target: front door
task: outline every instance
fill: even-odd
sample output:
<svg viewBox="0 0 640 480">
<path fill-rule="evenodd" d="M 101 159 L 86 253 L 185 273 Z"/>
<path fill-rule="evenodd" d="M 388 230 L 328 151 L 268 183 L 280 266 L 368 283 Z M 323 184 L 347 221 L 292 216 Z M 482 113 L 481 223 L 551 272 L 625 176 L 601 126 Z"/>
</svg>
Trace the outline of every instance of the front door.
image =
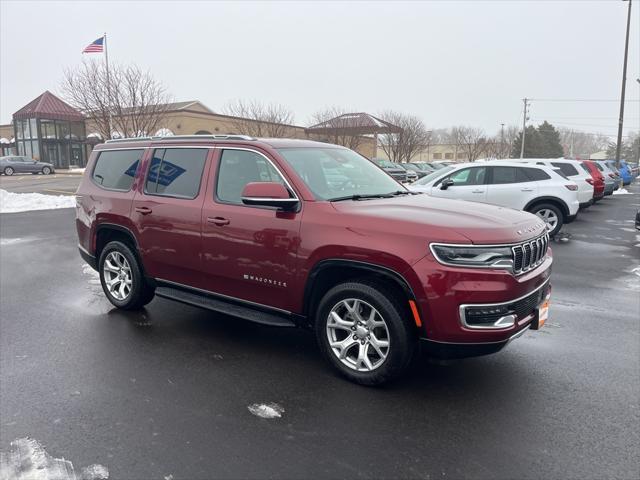
<svg viewBox="0 0 640 480">
<path fill-rule="evenodd" d="M 485 183 L 486 166 L 459 169 L 437 183 L 432 188 L 432 196 L 480 202 L 486 202 L 487 187 Z M 445 180 L 452 180 L 453 184 L 444 190 L 440 189 L 442 184 Z"/>
<path fill-rule="evenodd" d="M 211 150 L 207 148 L 168 148 L 154 148 L 151 159 L 144 162 L 144 179 L 134 197 L 131 216 L 137 231 L 139 247 L 147 274 L 155 278 L 198 288 L 202 287 L 201 260 L 201 213 L 203 205 L 208 154 Z"/>
<path fill-rule="evenodd" d="M 248 182 L 282 182 L 295 195 L 273 163 L 264 153 L 254 150 L 224 148 L 216 151 L 217 169 L 213 170 L 202 212 L 203 237 L 202 244 L 205 289 L 241 300 L 291 311 L 293 303 L 290 293 L 295 278 L 297 254 L 299 239 L 301 212 L 285 212 L 270 208 L 243 205 L 240 194 Z"/>
</svg>

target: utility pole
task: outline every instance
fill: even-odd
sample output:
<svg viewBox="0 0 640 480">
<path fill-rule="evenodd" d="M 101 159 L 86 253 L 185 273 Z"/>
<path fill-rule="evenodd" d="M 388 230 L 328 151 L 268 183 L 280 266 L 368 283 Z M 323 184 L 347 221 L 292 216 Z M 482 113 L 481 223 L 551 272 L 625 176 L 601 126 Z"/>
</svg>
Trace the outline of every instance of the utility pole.
<svg viewBox="0 0 640 480">
<path fill-rule="evenodd" d="M 571 130 L 570 137 L 570 148 L 569 157 L 570 159 L 574 159 L 574 132 L 575 131 Z"/>
<path fill-rule="evenodd" d="M 505 151 L 504 138 L 504 123 L 501 123 L 501 135 L 500 150 L 500 154 L 502 157 L 506 157 Z"/>
<path fill-rule="evenodd" d="M 616 166 L 619 167 L 620 165 L 621 148 L 622 140 L 623 123 L 624 113 L 625 93 L 626 83 L 627 63 L 629 38 L 630 24 L 632 0 L 629 0 L 626 30 L 626 34 L 624 54 L 623 67 L 621 98 L 619 118 L 616 151 Z"/>
<path fill-rule="evenodd" d="M 524 148 L 525 144 L 526 128 L 527 114 L 528 104 L 528 100 L 529 99 L 525 98 L 523 100 L 524 104 L 523 117 L 523 128 L 522 135 L 521 148 L 520 159 L 524 158 Z"/>
</svg>

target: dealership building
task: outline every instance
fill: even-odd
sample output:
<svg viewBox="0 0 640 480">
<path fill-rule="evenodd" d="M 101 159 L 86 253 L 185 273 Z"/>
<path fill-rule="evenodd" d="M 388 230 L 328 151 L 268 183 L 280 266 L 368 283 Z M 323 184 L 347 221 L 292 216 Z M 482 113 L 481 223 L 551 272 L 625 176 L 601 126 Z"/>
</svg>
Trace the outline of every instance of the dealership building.
<svg viewBox="0 0 640 480">
<path fill-rule="evenodd" d="M 90 153 L 94 145 L 103 141 L 95 122 L 50 92 L 46 91 L 13 114 L 13 118 L 10 124 L 0 125 L 0 155 L 18 154 L 51 163 L 58 169 L 85 166 Z M 162 121 L 162 127 L 146 134 L 160 136 L 177 135 L 242 134 L 241 125 L 252 120 L 215 113 L 199 101 L 198 100 L 172 103 L 165 106 Z M 327 130 L 285 124 L 282 137 L 309 139 L 323 141 L 330 141 Z M 367 135 L 363 133 L 355 149 L 368 158 L 376 157 L 377 135 Z M 374 131 L 379 120 L 367 113 L 350 114 L 350 122 L 355 121 L 369 127 L 361 132 Z"/>
</svg>

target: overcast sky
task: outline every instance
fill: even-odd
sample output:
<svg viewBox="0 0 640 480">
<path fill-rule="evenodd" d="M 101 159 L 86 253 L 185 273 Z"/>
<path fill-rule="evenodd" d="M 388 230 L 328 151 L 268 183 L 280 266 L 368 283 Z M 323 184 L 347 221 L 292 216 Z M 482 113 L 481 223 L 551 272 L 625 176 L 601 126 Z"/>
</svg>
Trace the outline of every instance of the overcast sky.
<svg viewBox="0 0 640 480">
<path fill-rule="evenodd" d="M 0 1 L 0 123 L 9 123 L 12 113 L 47 89 L 58 93 L 64 68 L 76 65 L 83 60 L 82 48 L 107 31 L 110 62 L 140 64 L 165 84 L 176 101 L 198 99 L 217 112 L 231 99 L 242 98 L 282 103 L 294 110 L 297 124 L 307 125 L 312 112 L 332 105 L 372 113 L 391 108 L 420 116 L 431 129 L 460 124 L 482 127 L 493 134 L 501 125 L 521 123 L 522 98 L 612 100 L 619 99 L 627 3 L 620 1 L 514 1 L 336 2 L 190 2 L 182 1 L 102 2 Z M 546 119 L 559 126 L 570 126 L 577 130 L 616 134 L 618 102 L 546 102 L 533 100 L 531 119 L 534 123 Z M 637 101 L 627 103 L 626 130 L 640 131 L 640 62 L 640 2 L 633 3 L 627 97 Z M 100 53 L 83 56 L 100 59 Z"/>
</svg>

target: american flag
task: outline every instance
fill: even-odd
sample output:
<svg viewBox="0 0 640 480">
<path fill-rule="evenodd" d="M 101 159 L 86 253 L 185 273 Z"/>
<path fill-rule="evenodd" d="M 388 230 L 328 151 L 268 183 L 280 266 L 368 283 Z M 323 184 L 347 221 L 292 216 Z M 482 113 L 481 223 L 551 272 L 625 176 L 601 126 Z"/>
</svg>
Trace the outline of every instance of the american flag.
<svg viewBox="0 0 640 480">
<path fill-rule="evenodd" d="M 82 53 L 99 53 L 104 51 L 104 37 L 100 37 L 94 41 L 85 48 Z"/>
</svg>

